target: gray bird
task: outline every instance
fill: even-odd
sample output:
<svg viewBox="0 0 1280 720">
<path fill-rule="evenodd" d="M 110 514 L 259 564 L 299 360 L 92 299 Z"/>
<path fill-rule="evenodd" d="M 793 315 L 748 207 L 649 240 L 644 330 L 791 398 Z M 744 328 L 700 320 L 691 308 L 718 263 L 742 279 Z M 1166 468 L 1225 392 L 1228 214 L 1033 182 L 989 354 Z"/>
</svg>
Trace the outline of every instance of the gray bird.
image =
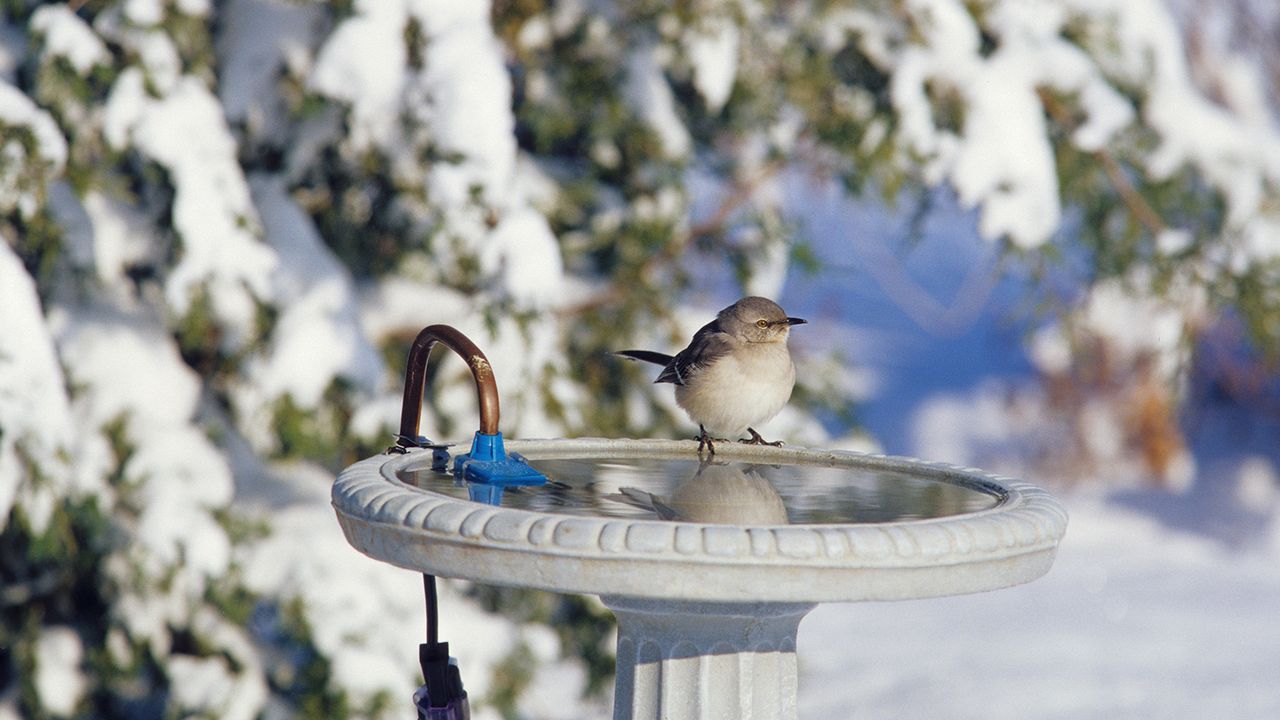
<svg viewBox="0 0 1280 720">
<path fill-rule="evenodd" d="M 807 322 L 801 318 L 788 317 L 781 307 L 767 297 L 744 297 L 718 313 L 716 319 L 697 330 L 688 346 L 674 356 L 647 350 L 622 350 L 618 355 L 664 366 L 655 383 L 674 383 L 677 403 L 699 427 L 699 453 L 705 447 L 715 454 L 714 440 L 740 437 L 746 432 L 751 436 L 747 443 L 781 445 L 780 441 L 768 444 L 753 427 L 774 417 L 788 401 L 794 387 L 795 369 L 787 344 L 790 327 Z"/>
</svg>

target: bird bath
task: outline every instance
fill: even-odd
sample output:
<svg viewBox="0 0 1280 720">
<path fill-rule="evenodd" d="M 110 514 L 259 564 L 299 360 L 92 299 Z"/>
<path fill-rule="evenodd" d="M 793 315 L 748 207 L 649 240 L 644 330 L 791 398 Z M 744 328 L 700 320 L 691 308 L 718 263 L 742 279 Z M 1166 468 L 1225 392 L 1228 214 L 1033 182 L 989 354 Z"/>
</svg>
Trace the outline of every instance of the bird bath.
<svg viewBox="0 0 1280 720">
<path fill-rule="evenodd" d="M 799 448 L 719 444 L 713 461 L 701 462 L 694 441 L 573 439 L 510 441 L 506 445 L 551 479 L 539 487 L 509 487 L 488 497 L 498 505 L 472 501 L 476 485 L 445 471 L 440 448 L 403 446 L 352 465 L 337 478 L 331 498 L 348 542 L 370 557 L 419 572 L 492 584 L 599 596 L 619 619 L 614 718 L 795 718 L 797 703 L 796 634 L 800 620 L 818 603 L 923 598 L 993 590 L 1034 580 L 1048 571 L 1066 527 L 1066 513 L 1050 495 L 1034 486 L 978 471 L 911 459 Z"/>
</svg>

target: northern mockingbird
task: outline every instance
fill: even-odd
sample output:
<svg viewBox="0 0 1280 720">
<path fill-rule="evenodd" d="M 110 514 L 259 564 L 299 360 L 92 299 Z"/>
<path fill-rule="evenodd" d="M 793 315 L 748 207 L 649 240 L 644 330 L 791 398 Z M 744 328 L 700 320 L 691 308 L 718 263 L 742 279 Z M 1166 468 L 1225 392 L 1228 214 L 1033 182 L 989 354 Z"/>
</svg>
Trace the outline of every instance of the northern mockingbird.
<svg viewBox="0 0 1280 720">
<path fill-rule="evenodd" d="M 804 319 L 788 317 L 780 306 L 765 297 L 744 297 L 720 311 L 715 319 L 698 330 L 687 347 L 674 356 L 646 350 L 623 350 L 615 354 L 664 366 L 655 383 L 675 383 L 676 402 L 700 428 L 699 453 L 705 447 L 715 454 L 714 440 L 737 438 L 748 432 L 752 438 L 741 442 L 778 445 L 782 442 L 767 443 L 752 426 L 772 419 L 788 401 L 795 383 L 795 368 L 786 344 L 791 326 L 804 323 Z"/>
</svg>

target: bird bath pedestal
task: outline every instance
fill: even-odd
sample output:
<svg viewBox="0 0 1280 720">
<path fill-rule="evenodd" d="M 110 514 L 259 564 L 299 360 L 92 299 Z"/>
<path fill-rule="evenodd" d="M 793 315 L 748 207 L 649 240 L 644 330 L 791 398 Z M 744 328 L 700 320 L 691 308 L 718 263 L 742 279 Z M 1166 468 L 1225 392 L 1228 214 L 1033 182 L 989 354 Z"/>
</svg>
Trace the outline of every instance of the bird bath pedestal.
<svg viewBox="0 0 1280 720">
<path fill-rule="evenodd" d="M 721 443 L 712 463 L 700 463 L 695 441 L 580 439 L 507 442 L 553 482 L 546 487 L 508 491 L 498 507 L 470 501 L 462 481 L 432 470 L 432 450 L 417 449 L 369 458 L 346 469 L 333 485 L 333 504 L 349 543 L 371 557 L 409 570 L 485 583 L 600 596 L 619 619 L 614 718 L 795 718 L 797 710 L 796 632 L 800 621 L 817 603 L 922 598 L 993 590 L 1030 581 L 1048 572 L 1066 525 L 1066 513 L 1050 495 L 1034 486 L 972 470 L 908 459 L 840 452 Z"/>
</svg>

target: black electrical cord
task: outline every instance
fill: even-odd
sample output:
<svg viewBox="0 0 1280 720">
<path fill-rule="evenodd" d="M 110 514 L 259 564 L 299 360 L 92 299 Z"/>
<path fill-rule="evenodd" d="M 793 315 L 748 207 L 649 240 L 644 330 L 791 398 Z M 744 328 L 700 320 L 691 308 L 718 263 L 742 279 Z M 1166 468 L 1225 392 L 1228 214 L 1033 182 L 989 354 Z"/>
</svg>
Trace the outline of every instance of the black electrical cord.
<svg viewBox="0 0 1280 720">
<path fill-rule="evenodd" d="M 426 610 L 426 632 L 427 644 L 433 646 L 438 645 L 438 598 L 435 577 L 429 574 L 423 574 L 423 580 Z"/>
</svg>

